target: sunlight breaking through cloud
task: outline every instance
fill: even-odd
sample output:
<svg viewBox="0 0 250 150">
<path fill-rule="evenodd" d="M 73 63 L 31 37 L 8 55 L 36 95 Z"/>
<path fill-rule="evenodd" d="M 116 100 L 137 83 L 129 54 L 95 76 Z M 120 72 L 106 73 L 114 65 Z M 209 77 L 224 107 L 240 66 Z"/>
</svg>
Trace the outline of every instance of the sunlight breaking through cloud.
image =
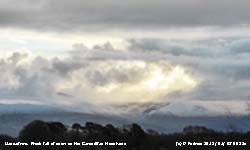
<svg viewBox="0 0 250 150">
<path fill-rule="evenodd" d="M 67 93 L 75 93 L 75 91 L 83 96 L 93 103 L 110 103 L 114 104 L 139 103 L 144 103 L 160 101 L 164 97 L 170 93 L 178 91 L 183 92 L 189 91 L 196 87 L 198 81 L 192 76 L 185 72 L 184 68 L 180 66 L 173 66 L 165 61 L 153 62 L 147 62 L 137 60 L 139 61 L 104 61 L 92 62 L 87 68 L 73 72 L 70 77 L 61 81 L 57 85 L 57 90 Z"/>
</svg>

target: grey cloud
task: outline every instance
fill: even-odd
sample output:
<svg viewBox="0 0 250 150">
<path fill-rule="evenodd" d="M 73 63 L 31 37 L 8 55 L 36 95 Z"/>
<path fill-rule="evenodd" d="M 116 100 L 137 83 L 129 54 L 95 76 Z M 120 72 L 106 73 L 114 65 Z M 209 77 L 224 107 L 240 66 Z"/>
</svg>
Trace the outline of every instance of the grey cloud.
<svg viewBox="0 0 250 150">
<path fill-rule="evenodd" d="M 13 53 L 11 57 L 8 58 L 9 61 L 11 61 L 16 64 L 17 63 L 23 59 L 29 56 L 27 55 L 29 54 L 23 53 L 25 54 L 21 54 L 17 52 Z"/>
<path fill-rule="evenodd" d="M 134 68 L 130 67 L 127 67 L 128 64 L 124 63 L 121 63 L 119 64 L 119 60 L 115 60 L 115 61 L 111 59 L 110 57 L 111 61 L 106 60 L 107 64 L 104 65 L 106 66 L 101 66 L 101 70 L 95 69 L 89 70 L 86 72 L 86 76 L 88 80 L 96 85 L 106 85 L 110 83 L 135 83 L 145 78 L 146 75 L 144 71 L 146 70 L 145 68 L 141 68 L 137 66 L 134 66 Z M 114 63 L 118 63 L 115 67 L 107 69 L 104 71 L 103 72 L 103 68 L 112 66 Z M 94 65 L 95 63 L 95 61 L 93 61 Z M 96 66 L 91 65 L 94 67 Z M 133 61 L 132 58 L 131 61 Z M 98 64 L 98 63 L 96 64 L 97 66 Z"/>
<path fill-rule="evenodd" d="M 114 49 L 113 45 L 109 42 L 106 42 L 105 44 L 101 46 L 99 45 L 95 45 L 93 49 L 97 49 L 106 50 L 114 50 Z"/>
<path fill-rule="evenodd" d="M 249 42 L 249 38 L 229 39 L 212 39 L 204 41 L 203 40 L 193 41 L 177 40 L 155 39 L 145 39 L 131 39 L 127 40 L 130 46 L 129 46 L 127 51 L 115 51 L 108 49 L 102 48 L 105 46 L 94 46 L 96 47 L 100 47 L 100 49 L 89 50 L 90 55 L 86 59 L 93 60 L 142 60 L 147 61 L 168 60 L 171 62 L 185 66 L 190 72 L 195 73 L 199 76 L 205 76 L 209 78 L 218 78 L 222 79 L 226 76 L 228 79 L 237 81 L 240 80 L 248 80 L 250 76 L 249 73 L 250 64 L 248 52 Z M 84 48 L 77 52 L 79 57 L 79 53 L 86 53 Z"/>
<path fill-rule="evenodd" d="M 167 53 L 171 54 L 175 56 L 183 55 L 198 56 L 210 57 L 212 53 L 210 51 L 209 47 L 205 45 L 202 45 L 198 43 L 188 43 L 184 41 L 179 41 L 160 39 L 152 39 L 146 38 L 148 39 L 129 39 L 128 42 L 130 45 L 129 49 L 136 50 L 147 51 L 151 51 L 151 52 L 155 51 L 159 51 L 163 53 Z"/>
<path fill-rule="evenodd" d="M 82 103 L 90 103 L 84 96 L 89 93 L 80 93 L 84 95 L 78 95 L 77 90 L 84 84 L 77 80 L 83 78 L 93 85 L 97 86 L 108 85 L 111 83 L 134 83 L 142 79 L 144 75 L 141 70 L 137 68 L 133 69 L 126 69 L 122 63 L 122 67 L 113 68 L 111 63 L 122 61 L 134 61 L 143 60 L 143 62 L 151 62 L 166 61 L 175 65 L 179 65 L 184 67 L 188 73 L 200 80 L 199 85 L 193 91 L 185 93 L 181 92 L 174 92 L 167 96 L 162 98 L 161 103 L 170 100 L 233 100 L 237 99 L 242 100 L 249 100 L 249 91 L 250 85 L 249 81 L 250 73 L 249 69 L 250 67 L 249 55 L 247 51 L 239 52 L 233 49 L 233 47 L 247 47 L 248 39 L 236 39 L 232 40 L 224 39 L 222 45 L 219 39 L 208 42 L 200 41 L 175 41 L 160 39 L 131 39 L 129 48 L 125 50 L 114 50 L 111 42 L 103 45 L 97 45 L 92 48 L 87 48 L 83 44 L 79 43 L 74 46 L 68 57 L 61 59 L 58 58 L 48 59 L 41 57 L 35 57 L 29 65 L 25 65 L 24 60 L 29 59 L 28 54 L 19 53 L 15 53 L 10 57 L 0 60 L 0 69 L 2 73 L 0 77 L 0 88 L 1 98 L 14 98 L 37 99 L 43 101 L 51 101 L 51 99 L 63 99 L 62 101 L 78 102 L 80 98 Z M 68 82 L 76 84 L 72 90 L 76 92 L 58 89 L 54 88 L 58 81 L 66 82 L 66 86 L 71 86 Z M 150 107 L 146 107 L 140 112 L 150 113 L 159 107 L 151 104 Z M 97 70 L 104 67 L 101 62 L 105 62 L 104 65 L 111 67 L 104 71 Z M 176 49 L 172 47 L 179 47 L 178 55 L 174 52 Z M 71 99 L 77 99 L 76 101 Z"/>
<path fill-rule="evenodd" d="M 1 72 L 5 74 L 8 73 L 8 76 L 7 81 L 10 81 L 6 83 L 6 79 L 3 75 L 0 77 L 0 81 L 5 79 L 5 83 L 0 83 L 0 85 L 4 85 L 8 87 L 1 89 L 1 92 L 5 91 L 4 97 L 9 97 L 10 99 L 15 98 L 33 99 L 41 99 L 48 100 L 48 96 L 53 95 L 53 84 L 55 80 L 56 77 L 51 73 L 49 71 L 51 64 L 48 60 L 41 57 L 39 57 L 35 58 L 32 62 L 32 64 L 28 65 L 21 61 L 23 61 L 29 59 L 28 55 L 29 54 L 16 52 L 6 59 L 4 58 L 1 59 L 3 63 L 0 66 L 0 68 L 6 68 Z"/>
<path fill-rule="evenodd" d="M 123 51 L 113 50 L 111 44 L 104 44 L 91 49 L 87 49 L 89 55 L 81 55 L 86 53 L 86 48 L 82 46 L 83 49 L 74 50 L 74 53 L 65 58 L 57 58 L 47 59 L 43 57 L 38 57 L 32 58 L 22 53 L 17 52 L 12 54 L 10 57 L 1 59 L 0 69 L 3 68 L 2 72 L 6 74 L 4 77 L 4 75 L 0 76 L 0 93 L 3 93 L 0 98 L 14 99 L 19 98 L 23 98 L 29 100 L 37 100 L 49 103 L 60 103 L 69 102 L 73 105 L 80 103 L 95 103 L 95 99 L 96 95 L 90 96 L 99 92 L 99 91 L 105 95 L 107 89 L 108 91 L 113 85 L 130 90 L 130 85 L 134 88 L 137 83 L 141 83 L 143 79 L 150 78 L 152 67 L 163 67 L 165 70 L 164 74 L 167 74 L 172 71 L 170 65 L 165 64 L 161 64 L 157 61 L 153 61 L 137 57 L 138 53 L 134 54 L 131 58 L 122 54 L 127 53 L 134 53 L 131 51 Z M 96 99 L 105 99 L 100 93 Z M 109 94 L 106 95 L 106 100 L 111 98 Z M 74 97 L 69 97 L 64 94 L 70 95 L 74 95 Z M 115 93 L 117 99 L 120 94 Z M 103 48 L 112 48 L 106 50 Z M 121 92 L 121 93 L 126 96 L 126 89 L 125 94 Z M 112 99 L 112 101 L 116 101 L 116 99 Z M 152 57 L 148 55 L 147 57 Z"/>
<path fill-rule="evenodd" d="M 114 108 L 110 108 L 113 109 L 116 111 L 121 111 L 121 110 L 125 112 L 129 112 L 133 114 L 138 114 L 143 116 L 143 117 L 152 115 L 152 114 L 156 113 L 161 109 L 165 109 L 170 105 L 172 104 L 169 102 L 163 102 L 159 103 L 149 103 L 143 104 L 135 103 L 127 105 L 119 105 Z"/>
<path fill-rule="evenodd" d="M 131 39 L 127 41 L 130 43 L 130 48 L 134 51 L 146 54 L 151 55 L 159 59 L 164 59 L 168 60 L 173 63 L 182 65 L 192 73 L 201 78 L 202 81 L 197 89 L 188 94 L 180 94 L 172 98 L 186 99 L 213 100 L 230 100 L 239 99 L 248 100 L 247 89 L 250 87 L 248 82 L 250 78 L 250 74 L 249 67 L 250 69 L 249 52 L 249 38 L 242 38 L 234 39 L 226 38 L 224 39 L 206 39 L 206 41 L 201 40 L 195 41 L 172 40 L 156 39 Z"/>
<path fill-rule="evenodd" d="M 84 67 L 86 65 L 84 65 L 79 62 L 75 62 L 71 60 L 64 61 L 59 59 L 53 59 L 52 64 L 52 68 L 49 70 L 52 72 L 56 72 L 60 75 L 66 75 L 72 72 L 73 71 Z"/>
<path fill-rule="evenodd" d="M 68 98 L 73 98 L 75 96 L 71 95 L 70 95 L 66 93 L 61 92 L 57 92 L 57 95 Z"/>
<path fill-rule="evenodd" d="M 148 107 L 146 107 L 146 108 L 143 112 L 144 115 L 147 115 L 154 112 L 154 111 L 158 111 L 159 109 L 163 107 L 168 107 L 166 106 L 170 105 L 170 103 L 163 103 L 159 104 L 148 105 Z"/>
<path fill-rule="evenodd" d="M 239 40 L 235 41 L 230 44 L 231 51 L 235 52 L 236 53 L 250 53 L 250 39 L 242 39 L 244 40 Z"/>
<path fill-rule="evenodd" d="M 72 1 L 64 0 L 40 0 L 35 2 L 32 0 L 22 0 L 24 1 L 12 0 L 8 1 L 0 0 L 0 15 L 1 13 L 0 25 L 4 27 L 32 28 L 38 30 L 54 30 L 67 31 L 89 29 L 85 31 L 106 30 L 111 27 L 116 28 L 141 28 L 148 27 L 152 28 L 156 27 L 177 26 L 207 26 L 212 25 L 227 26 L 245 24 L 249 24 L 249 8 L 250 2 L 247 0 L 240 0 L 236 1 L 232 0 L 223 0 L 219 1 L 213 0 L 208 1 L 196 0 L 177 1 L 163 0 L 150 1 L 134 0 L 121 1 L 111 0 L 96 1 L 76 0 Z"/>
<path fill-rule="evenodd" d="M 185 56 L 209 57 L 214 57 L 214 58 L 218 57 L 241 55 L 241 53 L 250 53 L 250 39 L 248 38 L 235 38 L 237 39 L 223 38 L 219 39 L 217 38 L 213 39 L 199 40 L 195 41 L 181 40 L 174 40 L 160 39 L 150 38 L 147 38 L 143 39 L 129 39 L 126 41 L 130 44 L 129 49 L 137 51 L 158 52 L 169 54 L 176 56 L 184 55 Z"/>
</svg>

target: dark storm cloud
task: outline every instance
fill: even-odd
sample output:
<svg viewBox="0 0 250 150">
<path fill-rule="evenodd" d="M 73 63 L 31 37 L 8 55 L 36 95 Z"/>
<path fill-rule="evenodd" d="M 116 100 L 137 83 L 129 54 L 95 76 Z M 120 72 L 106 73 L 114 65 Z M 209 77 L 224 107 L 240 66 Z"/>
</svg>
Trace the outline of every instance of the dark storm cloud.
<svg viewBox="0 0 250 150">
<path fill-rule="evenodd" d="M 166 0 L 156 0 L 152 1 L 136 0 L 119 1 L 115 0 L 104 0 L 100 1 L 94 0 L 90 1 L 84 0 L 74 0 L 70 1 L 66 0 L 21 0 L 23 1 L 15 0 L 4 1 L 6 0 L 0 0 L 0 26 L 5 27 L 31 28 L 39 30 L 57 30 L 66 31 L 86 29 L 101 30 L 107 29 L 111 27 L 116 28 L 136 28 L 153 27 L 180 26 L 203 26 L 216 25 L 216 26 L 248 24 L 250 17 L 249 9 L 250 1 L 246 0 L 219 0 L 221 1 L 213 0 L 206 1 L 202 0 L 184 0 L 186 1 L 178 0 L 174 1 Z"/>
</svg>

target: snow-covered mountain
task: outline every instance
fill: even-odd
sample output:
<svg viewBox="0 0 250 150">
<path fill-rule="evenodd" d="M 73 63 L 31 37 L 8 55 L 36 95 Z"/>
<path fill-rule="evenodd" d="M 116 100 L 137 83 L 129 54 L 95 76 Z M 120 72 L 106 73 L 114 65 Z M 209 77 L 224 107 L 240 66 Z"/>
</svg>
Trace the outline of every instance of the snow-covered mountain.
<svg viewBox="0 0 250 150">
<path fill-rule="evenodd" d="M 120 126 L 132 123 L 134 122 L 139 124 L 145 129 L 152 129 L 167 133 L 180 132 L 185 126 L 192 125 L 200 125 L 209 127 L 217 130 L 226 131 L 232 130 L 245 131 L 250 131 L 250 117 L 246 116 L 194 116 L 184 116 L 186 117 L 176 115 L 171 112 L 166 113 L 152 113 L 153 108 L 151 109 L 147 106 L 147 112 L 151 112 L 140 116 L 136 117 L 117 116 L 104 114 L 94 113 L 82 113 L 69 111 L 54 107 L 50 106 L 43 105 L 23 104 L 2 104 L 0 107 L 0 134 L 9 134 L 17 137 L 19 131 L 21 130 L 23 126 L 34 120 L 59 121 L 69 126 L 76 122 L 81 124 L 85 124 L 85 122 L 90 121 L 102 124 L 106 124 L 111 123 L 117 126 Z M 199 110 L 202 108 L 196 108 Z M 156 108 L 156 106 L 153 107 Z"/>
</svg>

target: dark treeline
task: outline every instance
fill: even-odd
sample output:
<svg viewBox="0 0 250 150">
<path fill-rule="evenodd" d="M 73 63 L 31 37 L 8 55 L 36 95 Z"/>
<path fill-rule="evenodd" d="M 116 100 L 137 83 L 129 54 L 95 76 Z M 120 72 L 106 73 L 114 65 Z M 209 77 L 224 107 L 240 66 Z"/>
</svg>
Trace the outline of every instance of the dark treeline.
<svg viewBox="0 0 250 150">
<path fill-rule="evenodd" d="M 96 123 L 88 122 L 84 125 L 76 123 L 69 127 L 59 122 L 46 122 L 37 120 L 30 123 L 23 128 L 20 132 L 18 137 L 13 137 L 6 135 L 0 135 L 0 150 L 26 150 L 35 149 L 39 150 L 62 149 L 71 150 L 69 149 L 84 150 L 165 150 L 186 149 L 199 150 L 203 149 L 210 150 L 245 150 L 250 149 L 250 145 L 244 146 L 230 146 L 232 147 L 224 146 L 208 146 L 204 147 L 198 146 L 191 146 L 176 147 L 176 142 L 214 142 L 221 142 L 232 141 L 245 142 L 248 144 L 250 141 L 250 133 L 230 132 L 226 133 L 214 131 L 214 130 L 199 126 L 191 126 L 185 127 L 181 133 L 167 134 L 159 133 L 153 130 L 143 130 L 139 125 L 135 124 L 128 125 L 121 128 L 117 128 L 110 124 L 104 126 Z M 51 147 L 47 146 L 4 146 L 4 142 L 26 142 L 28 143 L 32 141 L 33 142 L 104 142 L 116 142 L 127 143 L 127 146 L 68 146 L 70 147 L 62 146 L 55 146 Z"/>
</svg>

